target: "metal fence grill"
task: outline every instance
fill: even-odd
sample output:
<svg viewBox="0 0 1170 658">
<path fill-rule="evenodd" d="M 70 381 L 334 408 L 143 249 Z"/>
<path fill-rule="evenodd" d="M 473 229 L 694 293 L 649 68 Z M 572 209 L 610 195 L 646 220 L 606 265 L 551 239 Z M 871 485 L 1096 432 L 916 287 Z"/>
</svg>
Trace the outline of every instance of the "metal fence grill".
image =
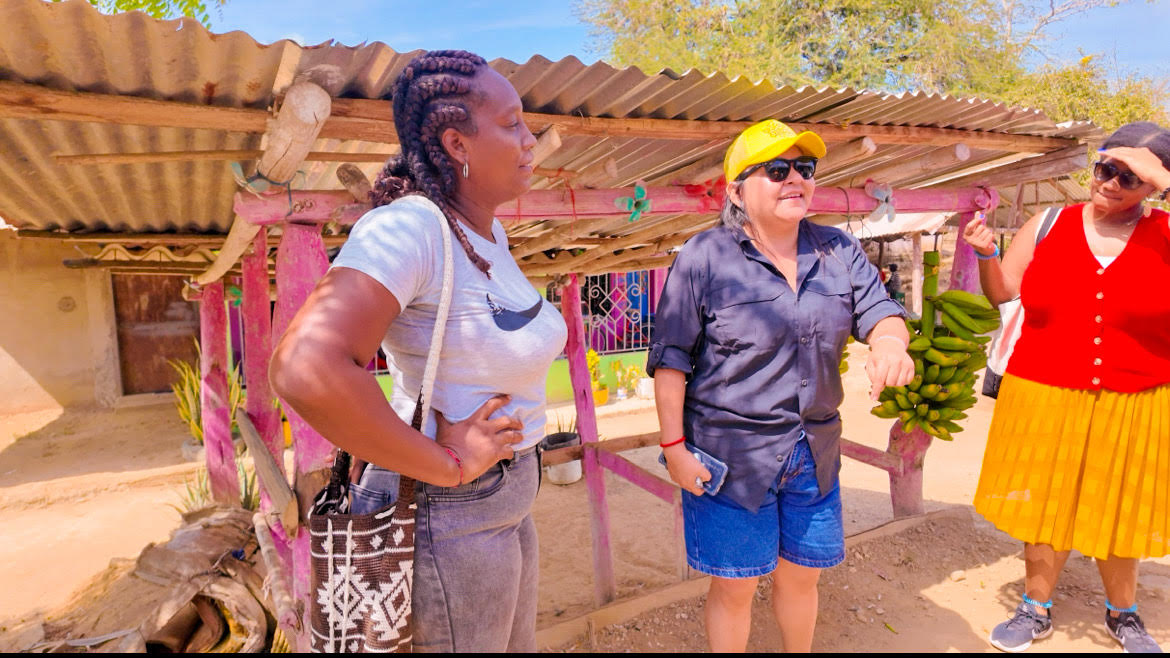
<svg viewBox="0 0 1170 658">
<path fill-rule="evenodd" d="M 618 353 L 648 349 L 654 316 L 651 304 L 651 272 L 643 270 L 635 272 L 586 276 L 582 293 L 585 330 L 588 346 L 600 354 Z"/>
</svg>

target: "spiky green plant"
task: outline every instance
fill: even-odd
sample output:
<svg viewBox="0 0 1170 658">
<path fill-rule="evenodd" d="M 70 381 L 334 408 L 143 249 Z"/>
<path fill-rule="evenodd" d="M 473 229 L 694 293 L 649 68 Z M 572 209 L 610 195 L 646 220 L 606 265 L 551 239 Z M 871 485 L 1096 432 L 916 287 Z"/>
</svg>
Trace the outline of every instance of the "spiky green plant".
<svg viewBox="0 0 1170 658">
<path fill-rule="evenodd" d="M 175 370 L 179 380 L 171 384 L 171 388 L 175 398 L 176 409 L 181 419 L 187 427 L 188 431 L 198 444 L 202 445 L 204 441 L 201 419 L 201 347 L 195 340 L 196 358 L 193 363 L 171 359 L 167 363 Z M 235 422 L 236 411 L 244 402 L 245 398 L 241 381 L 239 365 L 237 362 L 228 372 L 229 394 L 229 412 L 232 419 L 231 429 L 234 434 L 238 428 Z"/>
<path fill-rule="evenodd" d="M 208 473 L 205 467 L 199 467 L 191 478 L 185 481 L 184 488 L 180 493 L 180 504 L 171 506 L 184 515 L 214 505 L 214 500 L 211 494 Z M 260 492 L 256 475 L 254 470 L 246 468 L 242 460 L 237 458 L 237 474 L 240 487 L 240 506 L 246 510 L 253 511 L 259 509 L 260 499 Z"/>
</svg>

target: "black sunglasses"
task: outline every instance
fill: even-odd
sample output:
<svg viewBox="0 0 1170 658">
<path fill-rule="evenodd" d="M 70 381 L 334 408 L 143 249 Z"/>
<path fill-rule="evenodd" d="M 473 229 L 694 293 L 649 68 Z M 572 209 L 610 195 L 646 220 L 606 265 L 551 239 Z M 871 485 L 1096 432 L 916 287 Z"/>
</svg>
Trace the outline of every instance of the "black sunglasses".
<svg viewBox="0 0 1170 658">
<path fill-rule="evenodd" d="M 791 170 L 795 169 L 802 178 L 808 180 L 814 177 L 818 160 L 814 157 L 808 156 L 802 156 L 792 159 L 778 158 L 748 167 L 737 179 L 743 180 L 762 167 L 770 180 L 774 182 L 781 182 L 788 178 Z"/>
<path fill-rule="evenodd" d="M 1103 161 L 1098 161 L 1094 163 L 1092 173 L 1094 179 L 1100 183 L 1105 183 L 1116 177 L 1121 187 L 1127 190 L 1134 190 L 1140 187 L 1144 181 L 1131 171 L 1122 171 L 1111 162 Z"/>
</svg>

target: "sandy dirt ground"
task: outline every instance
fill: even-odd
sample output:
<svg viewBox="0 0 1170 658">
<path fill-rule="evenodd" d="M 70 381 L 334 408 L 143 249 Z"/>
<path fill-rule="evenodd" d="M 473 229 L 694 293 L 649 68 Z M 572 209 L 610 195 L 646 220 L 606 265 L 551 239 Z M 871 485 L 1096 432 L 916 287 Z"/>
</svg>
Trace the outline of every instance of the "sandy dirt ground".
<svg viewBox="0 0 1170 658">
<path fill-rule="evenodd" d="M 61 607 L 74 591 L 117 560 L 135 557 L 147 543 L 164 540 L 179 521 L 176 506 L 198 466 L 184 459 L 180 447 L 186 436 L 170 404 L 105 411 L 50 411 L 0 418 L 0 578 L 0 646 Z M 1024 580 L 1020 545 L 969 512 L 993 405 L 982 399 L 953 443 L 936 442 L 927 454 L 924 483 L 927 512 L 947 511 L 904 529 L 851 543 L 846 562 L 823 573 L 819 617 L 815 651 L 990 651 L 984 638 L 1017 604 Z M 541 598 L 537 628 L 549 628 L 593 611 L 588 501 L 583 480 L 569 485 L 543 484 L 534 513 L 540 533 Z M 678 583 L 673 513 L 667 503 L 608 473 L 606 480 L 619 601 L 635 600 Z M 704 651 L 701 596 L 692 596 L 574 637 L 552 649 L 572 651 Z M 1102 628 L 1103 592 L 1092 561 L 1073 555 L 1056 596 L 1054 637 L 1036 644 L 1036 651 L 1110 651 L 1118 649 Z M 886 474 L 872 467 L 845 459 L 842 475 L 846 535 L 857 535 L 892 521 Z M 870 416 L 863 367 L 864 348 L 853 348 L 843 411 L 846 437 L 884 449 L 890 422 Z M 1150 633 L 1170 648 L 1170 558 L 1144 561 L 1139 582 L 1139 603 Z M 634 399 L 611 403 L 599 409 L 599 431 L 604 439 L 656 430 L 652 401 Z M 755 608 L 750 651 L 776 651 L 783 646 L 769 607 L 770 584 L 763 579 Z M 634 462 L 665 477 L 654 447 L 622 453 Z M 571 417 L 572 406 L 550 408 L 550 432 L 557 416 Z"/>
</svg>

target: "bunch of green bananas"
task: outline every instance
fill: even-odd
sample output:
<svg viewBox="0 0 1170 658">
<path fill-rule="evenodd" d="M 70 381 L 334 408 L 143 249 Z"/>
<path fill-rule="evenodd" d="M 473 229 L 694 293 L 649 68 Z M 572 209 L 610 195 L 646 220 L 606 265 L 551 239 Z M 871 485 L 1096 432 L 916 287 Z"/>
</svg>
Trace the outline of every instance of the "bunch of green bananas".
<svg viewBox="0 0 1170 658">
<path fill-rule="evenodd" d="M 962 427 L 956 421 L 966 418 L 964 411 L 976 403 L 974 384 L 979 372 L 986 366 L 987 358 L 985 348 L 991 337 L 983 335 L 999 327 L 999 313 L 985 297 L 960 290 L 950 290 L 938 295 L 924 294 L 923 319 L 906 321 L 912 337 L 907 350 L 915 361 L 915 378 L 905 386 L 887 387 L 880 393 L 879 404 L 870 411 L 880 418 L 899 418 L 904 431 L 909 432 L 918 426 L 932 436 L 949 441 Z M 936 281 L 926 283 L 923 288 L 936 288 Z M 934 324 L 936 313 L 941 324 Z"/>
</svg>

